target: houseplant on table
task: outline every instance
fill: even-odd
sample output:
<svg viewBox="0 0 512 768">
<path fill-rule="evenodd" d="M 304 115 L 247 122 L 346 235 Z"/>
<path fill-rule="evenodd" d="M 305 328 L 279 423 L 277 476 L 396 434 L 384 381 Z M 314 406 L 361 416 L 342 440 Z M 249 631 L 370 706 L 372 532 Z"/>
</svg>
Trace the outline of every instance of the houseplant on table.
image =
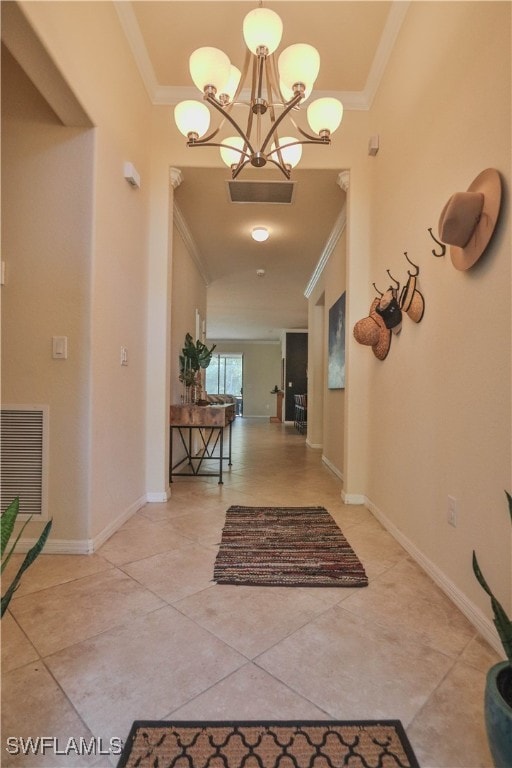
<svg viewBox="0 0 512 768">
<path fill-rule="evenodd" d="M 473 571 L 478 581 L 490 598 L 494 616 L 494 622 L 504 650 L 507 660 L 496 664 L 488 671 L 485 692 L 485 720 L 489 744 L 494 763 L 497 768 L 510 768 L 512 764 L 512 623 L 502 606 L 494 595 L 486 581 L 479 566 L 475 552 L 473 550 Z M 506 491 L 510 517 L 512 523 L 512 496 Z"/>
<path fill-rule="evenodd" d="M 190 333 L 186 333 L 185 344 L 179 357 L 180 367 L 180 372 L 179 379 L 185 386 L 185 402 L 197 402 L 201 397 L 202 384 L 201 379 L 201 371 L 207 368 L 210 364 L 213 352 L 216 346 L 215 343 L 210 349 L 202 342 L 198 339 L 195 343 Z"/>
</svg>

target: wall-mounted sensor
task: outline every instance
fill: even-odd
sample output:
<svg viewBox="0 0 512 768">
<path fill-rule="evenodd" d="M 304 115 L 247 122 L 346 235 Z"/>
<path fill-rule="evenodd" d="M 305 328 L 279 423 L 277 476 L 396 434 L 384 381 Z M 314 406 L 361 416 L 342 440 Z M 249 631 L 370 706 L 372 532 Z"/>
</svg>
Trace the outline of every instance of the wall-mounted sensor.
<svg viewBox="0 0 512 768">
<path fill-rule="evenodd" d="M 257 276 L 260 277 L 264 277 L 265 273 L 265 270 L 263 269 L 258 269 L 256 272 Z"/>
<path fill-rule="evenodd" d="M 132 163 L 128 162 L 124 162 L 124 177 L 128 182 L 132 186 L 136 188 L 140 188 L 140 175 L 135 168 Z"/>
<path fill-rule="evenodd" d="M 379 149 L 379 136 L 375 135 L 370 137 L 368 147 L 368 153 L 370 156 L 374 156 L 378 153 Z"/>
</svg>

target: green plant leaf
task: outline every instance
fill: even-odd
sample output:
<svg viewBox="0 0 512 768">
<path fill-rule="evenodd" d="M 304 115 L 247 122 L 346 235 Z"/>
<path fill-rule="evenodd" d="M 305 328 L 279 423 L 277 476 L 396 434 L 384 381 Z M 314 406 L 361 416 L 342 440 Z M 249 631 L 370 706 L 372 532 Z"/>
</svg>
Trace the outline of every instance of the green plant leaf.
<svg viewBox="0 0 512 768">
<path fill-rule="evenodd" d="M 512 623 L 502 606 L 494 595 L 485 578 L 480 568 L 475 551 L 473 551 L 473 557 L 472 561 L 473 571 L 477 580 L 486 593 L 489 595 L 494 616 L 493 621 L 508 659 L 512 664 Z M 508 502 L 509 511 L 512 523 L 512 497 L 506 490 L 505 492 Z"/>
<path fill-rule="evenodd" d="M 1 599 L 1 610 L 0 617 L 3 617 L 6 610 L 14 593 L 18 587 L 23 574 L 30 566 L 42 551 L 50 532 L 53 520 L 49 520 L 46 524 L 42 532 L 37 541 L 33 546 L 26 554 L 24 559 L 17 573 L 5 594 Z"/>
<path fill-rule="evenodd" d="M 9 562 L 10 559 L 15 550 L 16 546 L 24 531 L 26 527 L 33 517 L 31 515 L 23 524 L 14 542 L 11 547 L 9 552 L 6 557 L 2 560 L 1 567 L 1 574 L 3 572 Z"/>
<path fill-rule="evenodd" d="M 506 491 L 505 492 L 508 502 L 509 512 L 511 520 L 511 524 L 512 522 L 512 498 L 511 494 Z"/>
<path fill-rule="evenodd" d="M 1 556 L 3 559 L 3 555 L 13 530 L 14 526 L 19 510 L 19 497 L 16 497 L 9 505 L 1 516 L 0 520 L 1 530 Z"/>
</svg>

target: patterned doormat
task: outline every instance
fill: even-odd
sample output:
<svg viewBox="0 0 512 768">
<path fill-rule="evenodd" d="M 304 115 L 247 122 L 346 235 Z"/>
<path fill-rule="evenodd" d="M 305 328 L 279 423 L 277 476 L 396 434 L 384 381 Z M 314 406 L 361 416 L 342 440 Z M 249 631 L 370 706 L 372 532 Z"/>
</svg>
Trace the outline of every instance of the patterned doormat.
<svg viewBox="0 0 512 768">
<path fill-rule="evenodd" d="M 117 768 L 319 768 L 349 766 L 360 768 L 420 768 L 400 720 L 375 721 L 235 722 L 193 722 L 135 721 L 132 727 Z"/>
<path fill-rule="evenodd" d="M 324 507 L 258 507 L 232 506 L 227 510 L 221 543 L 214 567 L 214 580 L 219 584 L 287 586 L 357 587 L 367 586 L 368 580 L 363 566 L 334 520 Z"/>
</svg>

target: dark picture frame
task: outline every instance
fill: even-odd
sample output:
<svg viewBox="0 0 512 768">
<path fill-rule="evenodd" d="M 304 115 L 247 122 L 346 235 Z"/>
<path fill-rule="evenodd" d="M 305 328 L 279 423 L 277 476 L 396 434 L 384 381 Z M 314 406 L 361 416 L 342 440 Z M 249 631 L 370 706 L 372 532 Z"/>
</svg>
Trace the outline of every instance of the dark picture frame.
<svg viewBox="0 0 512 768">
<path fill-rule="evenodd" d="M 333 304 L 329 310 L 328 351 L 328 389 L 345 389 L 345 322 L 346 300 L 346 292 L 343 292 L 337 301 Z"/>
</svg>

